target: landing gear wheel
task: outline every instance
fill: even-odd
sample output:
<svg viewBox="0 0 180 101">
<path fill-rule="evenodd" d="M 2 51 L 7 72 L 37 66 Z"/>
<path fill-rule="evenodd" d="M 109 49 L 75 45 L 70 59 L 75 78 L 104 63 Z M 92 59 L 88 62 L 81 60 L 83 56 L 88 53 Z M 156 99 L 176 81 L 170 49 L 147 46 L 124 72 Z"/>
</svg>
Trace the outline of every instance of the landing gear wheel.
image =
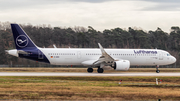
<svg viewBox="0 0 180 101">
<path fill-rule="evenodd" d="M 101 68 L 98 68 L 97 71 L 99 73 L 103 73 L 105 71 Z"/>
<path fill-rule="evenodd" d="M 93 72 L 93 68 L 88 68 L 87 71 L 88 73 L 92 73 Z"/>
<path fill-rule="evenodd" d="M 160 71 L 161 70 L 156 70 L 156 73 L 159 73 Z"/>
<path fill-rule="evenodd" d="M 158 71 L 159 65 L 157 65 L 156 69 L 156 73 L 159 73 L 160 71 L 159 69 Z"/>
</svg>

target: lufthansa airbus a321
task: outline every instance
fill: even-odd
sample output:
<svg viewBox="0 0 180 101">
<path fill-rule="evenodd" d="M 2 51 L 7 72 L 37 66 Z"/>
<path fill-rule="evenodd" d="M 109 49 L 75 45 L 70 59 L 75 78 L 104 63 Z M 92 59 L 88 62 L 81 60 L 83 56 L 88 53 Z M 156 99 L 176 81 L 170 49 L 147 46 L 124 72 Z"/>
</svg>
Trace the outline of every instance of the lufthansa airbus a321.
<svg viewBox="0 0 180 101">
<path fill-rule="evenodd" d="M 176 58 L 170 55 L 167 51 L 156 49 L 105 49 L 100 45 L 102 44 L 98 43 L 100 49 L 97 49 L 89 48 L 90 49 L 82 48 L 41 48 L 35 45 L 34 43 L 21 27 L 17 24 L 11 24 L 11 27 L 13 34 L 16 49 L 10 50 L 6 50 L 7 53 L 14 56 L 33 60 L 41 62 L 43 62 L 55 65 L 83 65 L 88 66 L 90 67 L 86 70 L 90 73 L 94 72 L 93 71 L 93 68 L 98 67 L 97 72 L 102 74 L 104 70 L 108 70 L 112 69 L 122 71 L 127 71 L 130 67 L 131 66 L 137 66 L 135 65 L 142 66 L 157 66 L 156 71 L 157 73 L 161 72 L 158 69 L 159 65 L 167 65 L 172 64 L 176 62 Z"/>
</svg>

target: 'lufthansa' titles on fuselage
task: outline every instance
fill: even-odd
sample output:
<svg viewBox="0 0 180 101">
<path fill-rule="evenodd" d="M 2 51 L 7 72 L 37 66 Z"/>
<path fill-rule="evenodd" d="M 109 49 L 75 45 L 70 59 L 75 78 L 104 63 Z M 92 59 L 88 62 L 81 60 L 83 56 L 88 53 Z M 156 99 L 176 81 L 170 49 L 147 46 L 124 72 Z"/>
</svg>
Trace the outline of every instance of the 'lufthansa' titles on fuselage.
<svg viewBox="0 0 180 101">
<path fill-rule="evenodd" d="M 137 54 L 157 54 L 157 51 L 150 51 L 140 50 L 136 51 L 138 50 L 134 50 L 134 53 Z"/>
</svg>

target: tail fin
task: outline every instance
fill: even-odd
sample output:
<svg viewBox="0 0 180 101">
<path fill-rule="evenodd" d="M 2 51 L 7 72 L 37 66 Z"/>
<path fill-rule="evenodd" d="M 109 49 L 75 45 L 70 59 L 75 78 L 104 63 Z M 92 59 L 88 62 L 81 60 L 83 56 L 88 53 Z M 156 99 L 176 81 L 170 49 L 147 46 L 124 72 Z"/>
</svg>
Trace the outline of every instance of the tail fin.
<svg viewBox="0 0 180 101">
<path fill-rule="evenodd" d="M 11 24 L 11 28 L 13 33 L 14 40 L 16 48 L 17 49 L 21 49 L 36 48 L 37 47 L 34 43 L 24 31 L 18 24 Z"/>
</svg>

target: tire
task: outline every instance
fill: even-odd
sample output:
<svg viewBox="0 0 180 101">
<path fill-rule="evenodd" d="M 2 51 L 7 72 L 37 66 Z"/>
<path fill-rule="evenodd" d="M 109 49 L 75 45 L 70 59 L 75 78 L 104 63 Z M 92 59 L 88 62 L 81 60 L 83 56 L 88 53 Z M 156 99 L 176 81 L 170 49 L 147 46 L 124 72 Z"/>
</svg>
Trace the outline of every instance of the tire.
<svg viewBox="0 0 180 101">
<path fill-rule="evenodd" d="M 98 68 L 97 71 L 99 73 L 103 73 L 105 71 L 101 68 Z"/>
<path fill-rule="evenodd" d="M 93 72 L 93 68 L 88 68 L 87 71 L 88 73 L 92 73 Z"/>
<path fill-rule="evenodd" d="M 156 70 L 156 73 L 159 73 L 160 71 L 161 70 Z"/>
</svg>

